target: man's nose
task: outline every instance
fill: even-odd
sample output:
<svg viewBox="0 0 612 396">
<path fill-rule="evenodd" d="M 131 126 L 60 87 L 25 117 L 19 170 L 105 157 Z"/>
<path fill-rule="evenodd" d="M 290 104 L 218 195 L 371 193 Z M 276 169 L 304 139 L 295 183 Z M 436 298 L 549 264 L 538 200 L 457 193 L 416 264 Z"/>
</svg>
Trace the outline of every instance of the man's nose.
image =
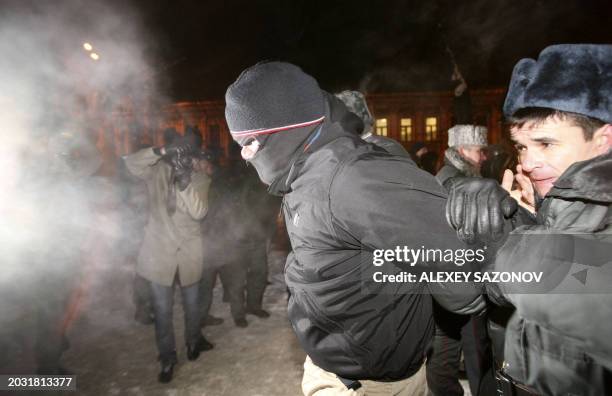
<svg viewBox="0 0 612 396">
<path fill-rule="evenodd" d="M 533 152 L 527 150 L 521 153 L 519 158 L 522 167 L 525 172 L 530 173 L 535 169 L 541 166 L 541 160 L 537 154 Z"/>
</svg>

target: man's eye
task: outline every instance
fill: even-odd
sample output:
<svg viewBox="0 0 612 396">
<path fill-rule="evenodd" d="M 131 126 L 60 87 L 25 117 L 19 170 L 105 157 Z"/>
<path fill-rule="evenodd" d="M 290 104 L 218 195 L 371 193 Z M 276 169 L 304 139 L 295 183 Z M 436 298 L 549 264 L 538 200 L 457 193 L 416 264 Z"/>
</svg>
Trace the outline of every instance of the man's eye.
<svg viewBox="0 0 612 396">
<path fill-rule="evenodd" d="M 245 147 L 251 145 L 255 140 L 255 139 L 251 137 L 252 138 L 248 138 L 242 145 L 242 147 Z"/>
<path fill-rule="evenodd" d="M 522 145 L 516 144 L 515 147 L 517 151 L 521 152 L 526 150 L 526 147 Z"/>
</svg>

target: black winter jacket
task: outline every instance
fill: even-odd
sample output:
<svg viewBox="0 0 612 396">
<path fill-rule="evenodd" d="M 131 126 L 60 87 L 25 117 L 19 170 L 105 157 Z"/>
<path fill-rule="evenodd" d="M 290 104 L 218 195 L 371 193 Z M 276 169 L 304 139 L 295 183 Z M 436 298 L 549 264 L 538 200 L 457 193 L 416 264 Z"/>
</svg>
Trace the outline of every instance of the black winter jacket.
<svg viewBox="0 0 612 396">
<path fill-rule="evenodd" d="M 591 160 L 575 163 L 559 178 L 544 199 L 538 212 L 536 225 L 519 227 L 511 233 L 509 238 L 498 253 L 494 271 L 529 271 L 542 272 L 544 281 L 533 285 L 501 284 L 502 291 L 517 309 L 506 328 L 505 351 L 505 370 L 508 375 L 546 395 L 612 395 L 612 260 L 612 156 L 612 152 Z"/>
<path fill-rule="evenodd" d="M 441 304 L 452 311 L 470 313 L 482 309 L 484 303 L 478 289 L 469 284 L 377 284 L 378 290 L 363 290 L 362 275 L 372 268 L 373 250 L 378 249 L 392 249 L 398 246 L 459 249 L 464 248 L 446 222 L 444 215 L 446 193 L 431 175 L 417 168 L 410 159 L 392 155 L 345 132 L 336 124 L 325 123 L 320 140 L 297 160 L 287 176 L 283 210 L 293 251 L 286 263 L 286 280 L 290 291 L 289 318 L 303 348 L 316 364 L 326 370 L 348 379 L 398 380 L 409 377 L 421 367 L 433 329 L 430 290 Z M 443 268 L 441 263 L 427 263 L 430 270 Z M 452 263 L 447 269 L 458 270 Z"/>
</svg>

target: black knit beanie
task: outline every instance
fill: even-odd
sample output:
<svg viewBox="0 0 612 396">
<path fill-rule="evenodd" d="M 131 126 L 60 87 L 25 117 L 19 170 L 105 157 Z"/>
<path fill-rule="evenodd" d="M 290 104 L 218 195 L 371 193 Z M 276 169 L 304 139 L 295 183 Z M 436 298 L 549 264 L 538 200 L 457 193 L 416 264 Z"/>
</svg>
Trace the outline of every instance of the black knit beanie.
<svg viewBox="0 0 612 396">
<path fill-rule="evenodd" d="M 236 81 L 229 87 L 225 95 L 226 103 L 225 115 L 227 123 L 235 141 L 242 145 L 246 140 L 256 136 L 268 135 L 318 124 L 322 121 L 325 111 L 325 104 L 323 95 L 315 79 L 293 64 L 282 62 L 266 62 L 257 64 L 243 71 Z"/>
<path fill-rule="evenodd" d="M 261 148 L 249 161 L 256 169 L 262 181 L 271 186 L 286 173 L 312 132 L 321 125 L 326 117 L 326 106 L 324 96 L 315 79 L 294 65 L 282 62 L 268 62 L 257 64 L 243 71 L 236 81 L 226 91 L 226 118 L 232 137 L 238 144 L 243 145 L 249 140 L 255 138 L 260 142 Z"/>
</svg>

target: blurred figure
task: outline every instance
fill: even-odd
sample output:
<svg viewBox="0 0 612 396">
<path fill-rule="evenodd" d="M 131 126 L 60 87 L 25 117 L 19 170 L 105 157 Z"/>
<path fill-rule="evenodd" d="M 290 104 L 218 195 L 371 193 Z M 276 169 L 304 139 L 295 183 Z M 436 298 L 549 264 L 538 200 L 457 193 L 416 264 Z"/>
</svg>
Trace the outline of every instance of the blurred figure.
<svg viewBox="0 0 612 396">
<path fill-rule="evenodd" d="M 429 150 L 425 144 L 425 143 L 418 141 L 420 142 L 416 142 L 409 148 L 409 153 L 414 162 L 421 168 L 422 168 L 422 164 L 421 162 L 423 155 L 430 151 Z"/>
<path fill-rule="evenodd" d="M 203 224 L 204 230 L 205 259 L 206 265 L 201 285 L 202 307 L 204 314 L 208 314 L 212 300 L 212 292 L 217 274 L 219 274 L 228 300 L 230 304 L 232 317 L 236 326 L 247 327 L 246 314 L 252 314 L 261 318 L 267 318 L 270 314 L 262 308 L 262 301 L 267 281 L 267 248 L 275 228 L 275 222 L 280 204 L 278 199 L 268 196 L 265 186 L 261 184 L 251 168 L 240 162 L 234 162 L 229 167 L 219 170 L 213 179 L 211 190 L 211 216 L 206 218 Z"/>
<path fill-rule="evenodd" d="M 242 273 L 237 243 L 239 233 L 242 228 L 240 216 L 240 163 L 232 161 L 228 166 L 216 168 L 212 178 L 209 197 L 209 212 L 202 224 L 202 238 L 204 253 L 204 268 L 200 288 L 200 302 L 202 325 L 218 324 L 220 319 L 212 317 L 209 312 L 213 301 L 213 291 L 217 275 L 221 276 L 226 299 L 230 304 L 232 316 L 236 325 L 240 327 L 246 327 L 244 307 L 235 289 L 242 290 L 241 282 L 236 288 L 232 282 L 232 273 Z"/>
<path fill-rule="evenodd" d="M 138 253 L 144 238 L 144 232 L 149 214 L 147 188 L 145 183 L 131 174 L 126 167 L 124 161 L 120 160 L 118 166 L 118 178 L 121 189 L 122 207 L 122 229 L 124 234 L 122 250 L 128 262 L 127 264 L 136 266 Z M 153 324 L 154 313 L 150 295 L 150 286 L 146 279 L 135 273 L 133 283 L 133 300 L 135 308 L 134 320 L 145 325 Z M 145 145 L 141 145 L 133 151 L 137 152 L 150 146 Z"/>
<path fill-rule="evenodd" d="M 207 213 L 211 169 L 207 155 L 200 150 L 201 142 L 198 135 L 186 134 L 186 136 L 175 140 L 171 144 L 158 148 L 145 149 L 124 157 L 127 168 L 132 174 L 145 182 L 147 186 L 150 208 L 150 214 L 143 242 L 138 259 L 138 273 L 150 282 L 150 288 L 154 309 L 156 339 L 161 367 L 158 379 L 163 384 L 172 380 L 174 366 L 177 362 L 173 324 L 173 305 L 175 284 L 180 287 L 185 315 L 185 340 L 187 347 L 187 359 L 196 360 L 202 352 L 213 347 L 200 332 L 199 293 L 198 289 L 202 274 L 202 262 L 203 256 L 200 233 L 200 221 Z"/>
<path fill-rule="evenodd" d="M 269 313 L 262 308 L 264 292 L 268 282 L 268 248 L 276 226 L 275 221 L 280 209 L 280 199 L 268 194 L 266 186 L 260 182 L 254 167 L 244 166 L 242 178 L 241 197 L 243 213 L 243 220 L 245 227 L 245 232 L 240 241 L 241 251 L 244 257 L 242 261 L 246 273 L 245 302 L 245 312 L 261 318 L 269 318 Z"/>
<path fill-rule="evenodd" d="M 365 141 L 373 144 L 392 154 L 406 157 L 410 155 L 401 144 L 394 139 L 384 136 L 373 134 L 374 126 L 374 119 L 369 109 L 364 95 L 358 91 L 347 91 L 349 90 L 332 95 L 324 91 L 330 110 L 330 117 L 332 122 L 339 122 L 345 130 L 352 132 L 358 135 Z"/>
<path fill-rule="evenodd" d="M 444 396 L 463 395 L 463 389 L 459 381 L 460 362 L 462 351 L 464 357 L 465 367 L 472 395 L 477 395 L 485 378 L 489 380 L 490 368 L 492 364 L 490 348 L 486 327 L 487 322 L 485 312 L 476 315 L 462 315 L 450 312 L 434 301 L 434 320 L 436 326 L 434 336 L 427 360 L 427 379 L 431 394 L 435 396 Z M 481 126 L 469 125 L 457 125 L 448 130 L 448 148 L 445 153 L 445 164 L 436 176 L 439 182 L 446 187 L 454 178 L 463 177 L 480 177 L 480 166 L 485 158 L 482 151 L 487 144 L 487 129 Z"/>
<path fill-rule="evenodd" d="M 485 158 L 483 150 L 487 145 L 487 128 L 483 126 L 467 125 L 456 125 L 448 130 L 448 148 L 445 152 L 444 165 L 435 177 L 443 184 L 450 179 L 456 177 L 480 177 L 480 172 L 481 166 Z"/>
<path fill-rule="evenodd" d="M 46 163 L 46 169 L 38 168 L 38 179 L 28 179 L 27 187 L 30 197 L 34 199 L 37 227 L 32 238 L 28 256 L 34 268 L 35 279 L 36 342 L 35 347 L 37 367 L 37 374 L 65 374 L 69 373 L 60 365 L 60 359 L 63 352 L 69 345 L 66 333 L 77 309 L 82 294 L 81 283 L 82 269 L 86 261 L 87 244 L 94 226 L 89 181 L 90 176 L 100 167 L 101 158 L 95 146 L 86 139 L 80 138 L 71 133 L 60 133 L 49 137 L 46 158 L 37 159 Z"/>
<path fill-rule="evenodd" d="M 422 155 L 420 160 L 422 169 L 435 176 L 438 171 L 438 154 L 432 151 L 428 151 Z"/>
<path fill-rule="evenodd" d="M 482 164 L 481 169 L 481 177 L 493 179 L 501 183 L 503 178 L 504 172 L 507 169 L 515 169 L 517 164 L 517 158 L 516 151 L 510 148 L 500 144 L 495 145 L 491 145 L 486 148 L 486 158 Z"/>
</svg>

